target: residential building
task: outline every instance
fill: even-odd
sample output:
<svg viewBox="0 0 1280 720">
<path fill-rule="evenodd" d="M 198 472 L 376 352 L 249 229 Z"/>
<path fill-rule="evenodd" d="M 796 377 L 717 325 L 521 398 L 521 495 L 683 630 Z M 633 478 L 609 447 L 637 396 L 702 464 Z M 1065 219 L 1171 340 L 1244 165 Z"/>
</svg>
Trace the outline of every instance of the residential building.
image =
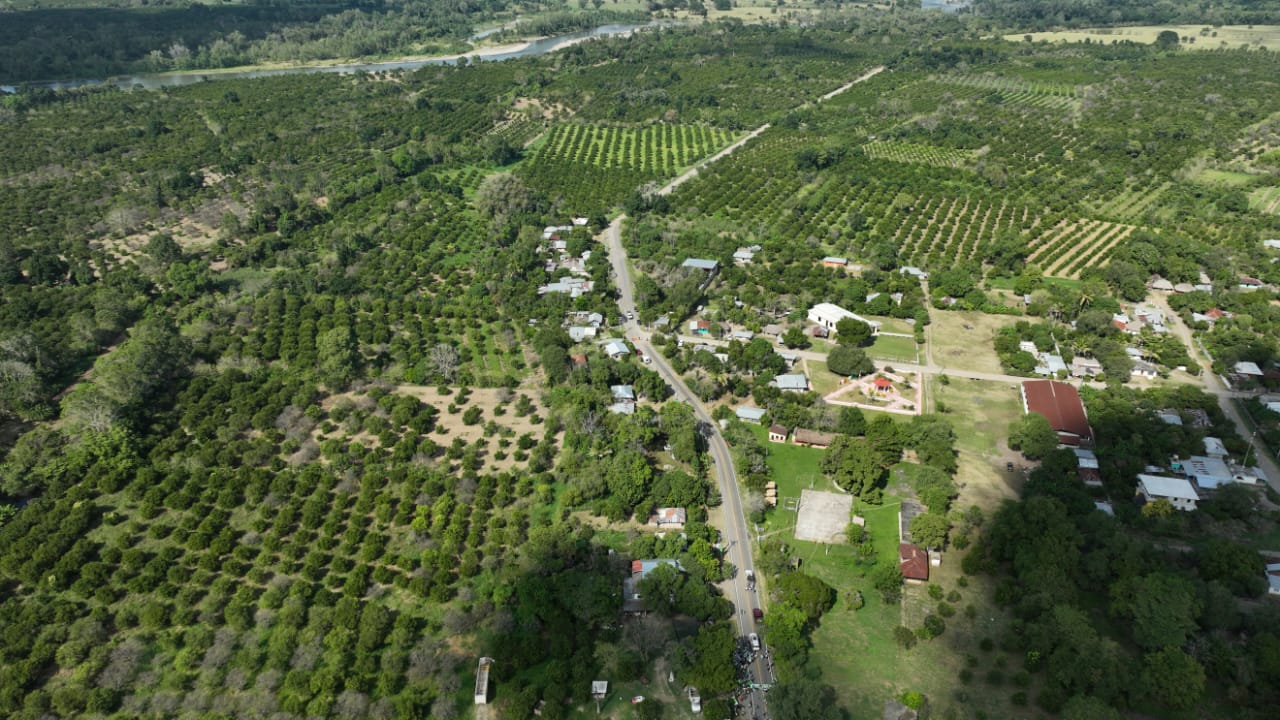
<svg viewBox="0 0 1280 720">
<path fill-rule="evenodd" d="M 614 359 L 618 359 L 631 353 L 625 342 L 619 339 L 611 339 L 603 345 L 603 351 L 610 357 Z"/>
<path fill-rule="evenodd" d="M 730 334 L 731 339 L 745 342 L 749 342 L 753 339 L 755 335 L 752 331 L 746 330 L 736 330 Z"/>
<path fill-rule="evenodd" d="M 1060 355 L 1048 353 L 1042 353 L 1039 358 L 1041 364 L 1037 366 L 1034 370 L 1036 374 L 1048 376 L 1056 376 L 1060 372 L 1067 373 L 1068 367 L 1063 359 Z"/>
<path fill-rule="evenodd" d="M 1157 366 L 1144 360 L 1136 359 L 1132 361 L 1130 373 L 1132 377 L 1141 377 L 1149 379 L 1155 379 L 1159 373 Z"/>
<path fill-rule="evenodd" d="M 1266 564 L 1266 572 L 1268 583 L 1268 588 L 1267 592 L 1271 595 L 1280 596 L 1280 563 L 1274 562 Z"/>
<path fill-rule="evenodd" d="M 1203 442 L 1206 456 L 1222 458 L 1229 455 L 1222 440 L 1215 437 L 1204 437 Z"/>
<path fill-rule="evenodd" d="M 688 331 L 690 334 L 701 335 L 707 335 L 710 333 L 711 323 L 705 320 L 690 320 L 688 326 Z"/>
<path fill-rule="evenodd" d="M 636 398 L 633 386 L 629 385 L 614 385 L 610 387 L 611 393 L 615 401 L 635 402 Z"/>
<path fill-rule="evenodd" d="M 1058 436 L 1060 443 L 1072 446 L 1088 445 L 1092 443 L 1093 437 L 1086 412 L 1077 390 L 1069 384 L 1052 380 L 1032 380 L 1023 382 L 1021 394 L 1025 413 L 1036 412 L 1045 416 Z"/>
<path fill-rule="evenodd" d="M 662 529 L 666 528 L 671 529 L 680 529 L 684 527 L 687 519 L 687 513 L 685 508 L 679 507 L 672 507 L 668 508 L 658 508 L 654 516 L 650 518 L 650 524 Z"/>
<path fill-rule="evenodd" d="M 573 326 L 566 329 L 571 340 L 576 343 L 582 342 L 588 339 L 594 339 L 597 334 L 597 328 L 590 326 Z"/>
<path fill-rule="evenodd" d="M 1175 509 L 1186 511 L 1195 510 L 1199 497 L 1193 485 L 1187 480 L 1183 478 L 1143 474 L 1138 474 L 1138 491 L 1149 503 L 1161 499 L 1168 499 Z"/>
<path fill-rule="evenodd" d="M 1165 292 L 1170 292 L 1174 291 L 1174 285 L 1169 281 L 1156 275 L 1147 285 L 1153 290 Z"/>
<path fill-rule="evenodd" d="M 1234 364 L 1233 370 L 1235 374 L 1244 376 L 1255 377 L 1262 377 L 1264 374 L 1260 367 L 1255 363 L 1250 361 L 1240 361 Z"/>
<path fill-rule="evenodd" d="M 761 408 L 749 407 L 740 407 L 735 410 L 735 414 L 738 419 L 755 424 L 759 424 L 765 416 L 767 411 Z"/>
<path fill-rule="evenodd" d="M 797 392 L 804 392 L 809 390 L 809 381 L 806 375 L 802 373 L 790 373 L 776 376 L 772 383 L 782 391 Z"/>
<path fill-rule="evenodd" d="M 1165 410 L 1156 413 L 1156 417 L 1167 425 L 1182 426 L 1183 422 L 1180 414 L 1175 411 Z"/>
<path fill-rule="evenodd" d="M 631 571 L 623 581 L 623 612 L 627 614 L 642 614 L 647 611 L 647 605 L 639 593 L 640 582 L 651 572 L 657 568 L 666 565 L 674 567 L 677 571 L 684 571 L 677 559 L 647 559 L 645 560 L 632 560 Z"/>
<path fill-rule="evenodd" d="M 829 334 L 835 334 L 838 321 L 849 318 L 865 323 L 870 326 L 872 335 L 878 335 L 881 323 L 876 321 L 865 318 L 834 304 L 825 302 L 816 304 L 808 313 L 808 319 L 816 325 L 827 330 Z"/>
<path fill-rule="evenodd" d="M 788 428 L 779 424 L 773 424 L 768 429 L 768 438 L 770 442 L 785 443 L 790 433 Z"/>
<path fill-rule="evenodd" d="M 1238 288 L 1244 290 L 1255 290 L 1261 288 L 1264 284 L 1261 280 L 1247 275 L 1240 275 L 1238 283 Z"/>
<path fill-rule="evenodd" d="M 899 547 L 899 559 L 901 572 L 905 581 L 912 584 L 918 584 L 927 583 L 929 576 L 929 562 L 927 553 L 917 545 L 903 542 Z"/>
<path fill-rule="evenodd" d="M 1087 377 L 1091 377 L 1102 374 L 1103 370 L 1101 362 L 1094 358 L 1089 358 L 1077 356 L 1071 361 L 1070 372 L 1072 376 L 1082 378 Z"/>
<path fill-rule="evenodd" d="M 736 264 L 751 264 L 754 258 L 755 252 L 748 248 L 738 248 L 733 255 L 733 258 Z"/>
</svg>

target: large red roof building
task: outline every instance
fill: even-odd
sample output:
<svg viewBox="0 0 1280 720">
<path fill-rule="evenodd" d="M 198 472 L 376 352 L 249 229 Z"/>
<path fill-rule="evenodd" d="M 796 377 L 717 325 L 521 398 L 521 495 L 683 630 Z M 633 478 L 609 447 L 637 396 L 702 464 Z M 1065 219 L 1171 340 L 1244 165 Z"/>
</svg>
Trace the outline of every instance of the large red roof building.
<svg viewBox="0 0 1280 720">
<path fill-rule="evenodd" d="M 1084 406 L 1077 390 L 1069 384 L 1051 380 L 1024 381 L 1021 391 L 1025 413 L 1036 412 L 1046 417 L 1062 444 L 1075 446 L 1092 444 L 1093 437 Z"/>
</svg>

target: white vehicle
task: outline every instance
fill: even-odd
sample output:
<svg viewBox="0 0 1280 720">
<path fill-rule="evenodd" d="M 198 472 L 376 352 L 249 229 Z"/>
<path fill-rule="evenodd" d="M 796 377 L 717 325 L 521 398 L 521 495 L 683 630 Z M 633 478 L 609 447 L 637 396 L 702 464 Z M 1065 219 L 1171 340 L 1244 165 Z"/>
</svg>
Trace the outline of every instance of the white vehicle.
<svg viewBox="0 0 1280 720">
<path fill-rule="evenodd" d="M 751 570 L 747 570 L 745 576 L 748 590 L 754 590 L 756 585 L 754 572 Z"/>
<path fill-rule="evenodd" d="M 761 647 L 759 639 L 758 634 L 754 633 L 750 633 L 748 637 L 752 650 L 757 652 L 760 651 Z"/>
</svg>

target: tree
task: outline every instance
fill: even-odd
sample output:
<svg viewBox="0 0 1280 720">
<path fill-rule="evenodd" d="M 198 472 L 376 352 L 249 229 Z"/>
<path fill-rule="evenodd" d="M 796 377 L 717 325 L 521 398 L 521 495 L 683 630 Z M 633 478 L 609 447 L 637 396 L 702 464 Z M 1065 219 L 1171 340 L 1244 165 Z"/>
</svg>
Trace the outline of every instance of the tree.
<svg viewBox="0 0 1280 720">
<path fill-rule="evenodd" d="M 836 432 L 840 434 L 851 436 L 857 436 L 865 433 L 866 426 L 865 417 L 860 409 L 856 407 L 846 406 L 842 406 L 840 412 L 836 427 Z"/>
<path fill-rule="evenodd" d="M 772 717 L 778 720 L 839 720 L 842 714 L 832 686 L 809 679 L 798 679 L 773 686 L 769 696 L 769 707 Z"/>
<path fill-rule="evenodd" d="M 873 571 L 871 576 L 874 587 L 881 592 L 883 600 L 887 603 L 896 603 L 901 597 L 901 590 L 904 580 L 900 567 L 897 563 L 877 565 Z"/>
<path fill-rule="evenodd" d="M 475 200 L 477 212 L 483 217 L 489 217 L 492 229 L 505 233 L 518 216 L 530 210 L 533 204 L 532 193 L 522 180 L 511 172 L 501 172 L 486 177 L 477 190 Z"/>
<path fill-rule="evenodd" d="M 1058 437 L 1045 416 L 1039 413 L 1031 412 L 1024 415 L 1010 425 L 1009 436 L 1009 445 L 1011 449 L 1020 450 L 1025 457 L 1030 460 L 1039 460 L 1050 454 L 1058 446 Z"/>
<path fill-rule="evenodd" d="M 838 436 L 821 459 L 821 466 L 825 474 L 839 486 L 849 492 L 865 497 L 871 497 L 886 478 L 886 472 L 880 456 L 865 439 Z"/>
<path fill-rule="evenodd" d="M 1111 611 L 1114 615 L 1130 620 L 1135 642 L 1144 649 L 1152 650 L 1170 646 L 1181 646 L 1197 628 L 1195 619 L 1202 610 L 1194 589 L 1184 577 L 1158 572 L 1139 577 L 1133 576 L 1123 578 L 1111 587 Z"/>
<path fill-rule="evenodd" d="M 443 378 L 446 383 L 453 383 L 461 359 L 457 350 L 453 345 L 446 343 L 436 343 L 429 352 L 428 360 L 433 370 Z"/>
<path fill-rule="evenodd" d="M 1062 711 L 1061 720 L 1122 720 L 1121 714 L 1105 702 L 1097 698 L 1088 696 L 1076 696 L 1068 700 Z"/>
<path fill-rule="evenodd" d="M 910 534 L 913 542 L 923 547 L 938 549 L 944 546 L 949 528 L 949 523 L 944 515 L 931 512 L 915 516 L 910 522 Z"/>
<path fill-rule="evenodd" d="M 811 341 L 800 326 L 791 326 L 782 336 L 783 345 L 791 349 L 801 349 L 810 347 Z"/>
<path fill-rule="evenodd" d="M 828 369 L 833 373 L 846 376 L 864 376 L 876 370 L 874 364 L 867 356 L 865 351 L 861 348 L 848 345 L 839 345 L 828 354 L 827 363 Z"/>
<path fill-rule="evenodd" d="M 848 346 L 861 346 L 869 343 L 873 335 L 871 326 L 855 318 L 846 317 L 838 321 L 835 327 L 838 344 Z"/>
<path fill-rule="evenodd" d="M 833 588 L 820 579 L 797 571 L 784 574 L 776 584 L 776 594 L 780 601 L 790 604 L 803 611 L 810 622 L 817 620 L 835 604 L 835 592 Z"/>
<path fill-rule="evenodd" d="M 354 378 L 359 359 L 358 342 L 352 330 L 347 325 L 340 325 L 322 333 L 316 340 L 316 354 L 320 379 L 332 389 L 343 389 Z"/>
<path fill-rule="evenodd" d="M 1199 662 L 1177 647 L 1167 647 L 1145 656 L 1141 676 L 1142 689 L 1147 697 L 1154 702 L 1176 709 L 1185 709 L 1195 706 L 1203 693 L 1206 679 L 1204 669 Z"/>
<path fill-rule="evenodd" d="M 1155 44 L 1162 49 L 1173 49 L 1178 47 L 1179 43 L 1179 36 L 1177 32 L 1173 30 L 1164 30 L 1159 33 L 1155 40 Z"/>
<path fill-rule="evenodd" d="M 1201 576 L 1207 580 L 1219 580 L 1235 594 L 1248 597 L 1260 596 L 1265 590 L 1266 582 L 1264 578 L 1265 563 L 1259 554 L 1247 546 L 1220 538 L 1212 538 L 1195 550 L 1194 557 Z"/>
</svg>

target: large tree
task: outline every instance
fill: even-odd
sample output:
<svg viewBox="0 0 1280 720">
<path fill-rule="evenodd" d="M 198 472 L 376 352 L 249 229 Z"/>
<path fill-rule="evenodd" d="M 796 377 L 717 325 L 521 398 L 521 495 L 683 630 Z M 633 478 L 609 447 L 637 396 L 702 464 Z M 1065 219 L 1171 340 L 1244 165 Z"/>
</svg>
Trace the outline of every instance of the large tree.
<svg viewBox="0 0 1280 720">
<path fill-rule="evenodd" d="M 1111 612 L 1130 621 L 1135 642 L 1145 649 L 1152 650 L 1170 646 L 1181 646 L 1197 628 L 1196 618 L 1201 608 L 1193 586 L 1184 578 L 1167 573 L 1159 572 L 1139 577 L 1133 576 L 1122 579 L 1111 587 Z"/>
<path fill-rule="evenodd" d="M 799 679 L 777 685 L 771 692 L 769 698 L 769 707 L 773 718 L 777 720 L 839 720 L 842 715 L 834 690 L 831 686 L 813 680 Z"/>
<path fill-rule="evenodd" d="M 876 496 L 886 476 L 886 471 L 880 454 L 864 439 L 838 436 L 828 448 L 821 461 L 821 466 L 825 474 L 841 488 L 865 498 Z"/>
<path fill-rule="evenodd" d="M 846 317 L 837 322 L 836 327 L 837 340 L 840 345 L 853 346 L 860 346 L 868 344 L 873 334 L 871 326 L 853 318 Z"/>
<path fill-rule="evenodd" d="M 940 548 L 944 545 L 949 529 L 949 523 L 944 515 L 931 512 L 919 515 L 913 518 L 910 525 L 910 534 L 913 542 L 927 548 Z"/>
<path fill-rule="evenodd" d="M 1058 438 L 1056 433 L 1045 416 L 1039 413 L 1032 412 L 1024 415 L 1010 425 L 1009 434 L 1009 445 L 1011 449 L 1020 450 L 1025 457 L 1030 460 L 1038 460 L 1044 458 L 1058 446 Z"/>
<path fill-rule="evenodd" d="M 827 359 L 827 368 L 833 373 L 846 376 L 861 376 L 869 374 L 875 370 L 874 363 L 868 358 L 866 353 L 862 348 L 843 344 L 831 350 Z"/>
</svg>

